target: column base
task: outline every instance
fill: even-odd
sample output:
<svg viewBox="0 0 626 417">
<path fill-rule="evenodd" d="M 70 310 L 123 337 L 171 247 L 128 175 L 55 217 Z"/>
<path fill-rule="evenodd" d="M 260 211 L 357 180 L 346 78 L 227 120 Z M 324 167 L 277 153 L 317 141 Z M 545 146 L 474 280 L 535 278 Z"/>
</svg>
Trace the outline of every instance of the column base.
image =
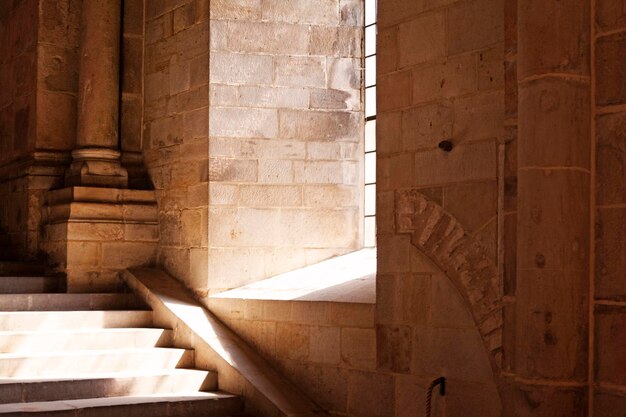
<svg viewBox="0 0 626 417">
<path fill-rule="evenodd" d="M 119 290 L 123 285 L 119 275 L 123 270 L 134 267 L 146 267 L 155 265 L 159 231 L 156 199 L 154 191 L 91 187 L 70 187 L 48 192 L 43 211 L 44 236 L 41 247 L 46 254 L 49 262 L 57 272 L 67 274 L 67 292 L 105 292 Z"/>
<path fill-rule="evenodd" d="M 111 149 L 103 148 L 84 148 L 72 151 L 73 161 L 66 173 L 65 178 L 65 186 L 72 186 L 106 187 L 121 188 L 127 188 L 128 184 L 128 174 L 126 169 L 121 165 L 120 158 L 120 152 Z"/>
</svg>

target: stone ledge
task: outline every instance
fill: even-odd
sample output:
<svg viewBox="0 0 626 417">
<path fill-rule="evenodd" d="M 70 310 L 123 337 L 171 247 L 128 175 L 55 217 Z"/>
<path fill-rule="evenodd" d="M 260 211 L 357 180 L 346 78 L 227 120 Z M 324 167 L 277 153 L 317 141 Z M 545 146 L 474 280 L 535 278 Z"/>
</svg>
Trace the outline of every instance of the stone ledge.
<svg viewBox="0 0 626 417">
<path fill-rule="evenodd" d="M 155 321 L 175 329 L 175 340 L 195 349 L 197 365 L 217 369 L 220 389 L 243 395 L 246 411 L 252 415 L 314 417 L 323 417 L 328 415 L 278 373 L 248 345 L 219 321 L 215 316 L 200 305 L 183 285 L 162 271 L 151 269 L 137 269 L 123 272 L 123 279 L 133 290 L 147 302 L 154 311 Z"/>
</svg>

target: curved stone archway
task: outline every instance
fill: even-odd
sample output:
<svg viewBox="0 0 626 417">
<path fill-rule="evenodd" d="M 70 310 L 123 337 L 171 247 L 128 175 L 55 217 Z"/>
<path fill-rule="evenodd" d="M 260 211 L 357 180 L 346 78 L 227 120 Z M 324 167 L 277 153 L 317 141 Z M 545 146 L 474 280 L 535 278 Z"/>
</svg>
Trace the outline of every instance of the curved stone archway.
<svg viewBox="0 0 626 417">
<path fill-rule="evenodd" d="M 457 288 L 468 305 L 488 353 L 492 368 L 497 378 L 500 374 L 502 363 L 502 339 L 503 317 L 497 267 L 480 244 L 466 232 L 458 220 L 445 211 L 443 207 L 432 201 L 415 189 L 397 190 L 395 196 L 395 223 L 397 233 L 410 235 L 412 244 L 433 261 L 451 280 Z"/>
</svg>

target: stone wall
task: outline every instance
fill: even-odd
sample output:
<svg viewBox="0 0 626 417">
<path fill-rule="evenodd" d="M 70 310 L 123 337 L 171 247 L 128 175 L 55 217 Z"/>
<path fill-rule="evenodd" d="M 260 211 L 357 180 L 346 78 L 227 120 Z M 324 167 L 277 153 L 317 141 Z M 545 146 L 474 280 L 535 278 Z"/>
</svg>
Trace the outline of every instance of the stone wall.
<svg viewBox="0 0 626 417">
<path fill-rule="evenodd" d="M 144 131 L 143 146 L 145 161 L 156 192 L 159 210 L 160 239 L 158 249 L 158 264 L 191 288 L 198 289 L 206 288 L 208 179 L 208 87 L 209 17 L 208 0 L 146 2 L 144 81 L 145 90 L 143 124 Z"/>
<path fill-rule="evenodd" d="M 461 1 L 378 1 L 377 206 L 378 257 L 377 320 L 378 369 L 396 374 L 396 401 L 400 402 L 428 381 L 442 375 L 450 378 L 451 397 L 446 400 L 446 415 L 500 415 L 502 406 L 497 386 L 501 354 L 501 314 L 498 309 L 504 249 L 504 179 L 505 141 L 504 0 L 465 0 Z M 434 320 L 447 319 L 452 327 L 465 325 L 474 339 L 464 338 L 421 320 L 425 297 L 423 290 L 433 278 L 423 278 L 420 259 L 427 251 L 445 272 L 440 279 L 453 293 L 463 289 L 462 302 L 472 310 L 473 316 L 436 313 Z M 409 189 L 425 197 L 425 202 L 408 217 L 400 198 Z M 477 349 L 475 354 L 485 358 L 486 366 L 484 375 L 471 367 L 483 362 L 457 362 L 453 359 L 468 349 Z M 442 308 L 450 301 L 440 297 L 430 308 Z M 447 151 L 438 146 L 443 141 L 451 142 L 453 150 Z M 413 235 L 403 235 L 407 220 Z M 419 415 L 406 410 L 397 415 Z"/>
<path fill-rule="evenodd" d="M 591 109 L 595 116 L 595 208 L 595 325 L 594 340 L 595 382 L 597 386 L 594 399 L 595 417 L 613 416 L 616 410 L 626 410 L 626 366 L 623 353 L 626 348 L 626 106 L 626 67 L 623 62 L 626 51 L 626 7 L 623 1 L 601 0 L 596 2 L 595 19 L 596 40 L 592 46 L 595 58 L 593 64 L 595 68 L 595 109 Z"/>
<path fill-rule="evenodd" d="M 500 415 L 498 393 L 486 352 L 471 315 L 458 291 L 444 274 L 416 249 L 407 244 L 401 254 L 398 272 L 378 276 L 378 304 L 330 302 L 250 300 L 213 297 L 209 298 L 209 307 L 228 325 L 253 346 L 278 369 L 315 401 L 335 416 L 374 417 L 403 417 L 423 415 L 427 386 L 437 377 L 446 375 L 448 384 L 448 396 L 443 398 L 435 395 L 433 415 L 495 417 Z"/>
<path fill-rule="evenodd" d="M 208 282 L 203 285 L 213 290 L 234 287 L 357 249 L 361 246 L 362 154 L 361 62 L 362 4 L 356 0 L 239 1 L 211 1 L 209 196 L 209 249 Z"/>
<path fill-rule="evenodd" d="M 2 253 L 7 258 L 34 258 L 39 256 L 41 208 L 46 190 L 62 185 L 64 169 L 69 160 L 68 151 L 72 149 L 75 138 L 78 40 L 81 0 L 65 0 L 61 1 L 41 0 L 42 1 L 3 2 L 0 8 L 1 67 L 0 72 L 2 89 L 0 100 L 1 115 L 0 194 L 8 197 L 0 199 L 0 229 L 5 240 Z"/>
</svg>

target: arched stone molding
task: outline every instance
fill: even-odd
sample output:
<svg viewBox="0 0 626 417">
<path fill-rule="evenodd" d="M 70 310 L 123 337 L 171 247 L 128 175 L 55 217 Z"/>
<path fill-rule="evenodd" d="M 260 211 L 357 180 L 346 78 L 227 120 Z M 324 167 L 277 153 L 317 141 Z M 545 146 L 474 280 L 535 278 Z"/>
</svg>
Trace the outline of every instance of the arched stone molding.
<svg viewBox="0 0 626 417">
<path fill-rule="evenodd" d="M 412 244 L 432 260 L 452 281 L 466 301 L 484 342 L 495 375 L 499 376 L 502 364 L 502 342 L 503 314 L 498 279 L 498 269 L 482 246 L 466 232 L 460 222 L 438 205 L 415 189 L 397 190 L 395 196 L 395 225 L 397 233 L 410 235 Z"/>
</svg>

